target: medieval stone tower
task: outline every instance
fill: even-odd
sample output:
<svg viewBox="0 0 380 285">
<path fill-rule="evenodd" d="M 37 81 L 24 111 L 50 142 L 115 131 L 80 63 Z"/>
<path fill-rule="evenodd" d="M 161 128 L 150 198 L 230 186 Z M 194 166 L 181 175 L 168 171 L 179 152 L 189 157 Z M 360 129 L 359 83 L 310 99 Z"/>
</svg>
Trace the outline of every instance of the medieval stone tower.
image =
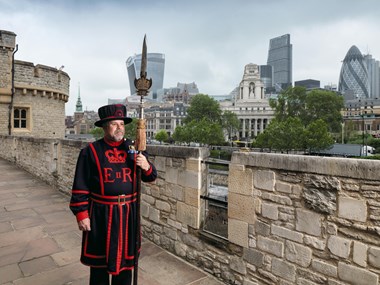
<svg viewBox="0 0 380 285">
<path fill-rule="evenodd" d="M 33 63 L 14 59 L 16 53 L 18 48 L 16 44 L 16 34 L 9 31 L 0 30 L 0 135 L 26 136 L 52 138 L 64 138 L 65 132 L 65 103 L 68 102 L 69 94 L 69 85 L 70 79 L 68 74 L 59 69 L 43 65 L 34 65 Z"/>
</svg>

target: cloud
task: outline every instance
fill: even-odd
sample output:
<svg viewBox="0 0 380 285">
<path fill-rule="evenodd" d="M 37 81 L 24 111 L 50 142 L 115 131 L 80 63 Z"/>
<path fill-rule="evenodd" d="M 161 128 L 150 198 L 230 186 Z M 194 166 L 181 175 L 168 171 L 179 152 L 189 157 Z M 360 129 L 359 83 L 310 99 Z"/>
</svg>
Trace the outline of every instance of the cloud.
<svg viewBox="0 0 380 285">
<path fill-rule="evenodd" d="M 380 3 L 376 0 L 367 0 L 364 6 L 361 1 L 345 0 L 305 0 L 235 0 L 153 1 L 108 1 L 94 0 L 68 1 L 20 0 L 16 1 L 0 0 L 0 29 L 16 32 L 19 46 L 16 59 L 57 67 L 64 65 L 71 79 L 70 99 L 66 106 L 66 114 L 74 113 L 80 81 L 82 103 L 91 111 L 107 103 L 108 98 L 122 98 L 130 94 L 125 61 L 130 56 L 141 52 L 142 38 L 147 35 L 148 52 L 164 53 L 166 57 L 164 87 L 173 87 L 179 82 L 195 82 L 203 94 L 228 94 L 241 81 L 245 65 L 249 63 L 266 64 L 270 38 L 290 33 L 293 46 L 293 81 L 311 78 L 320 80 L 322 84 L 337 83 L 342 60 L 350 47 L 355 44 L 364 53 L 370 52 L 376 58 L 380 58 L 380 42 L 377 29 L 380 25 Z"/>
</svg>

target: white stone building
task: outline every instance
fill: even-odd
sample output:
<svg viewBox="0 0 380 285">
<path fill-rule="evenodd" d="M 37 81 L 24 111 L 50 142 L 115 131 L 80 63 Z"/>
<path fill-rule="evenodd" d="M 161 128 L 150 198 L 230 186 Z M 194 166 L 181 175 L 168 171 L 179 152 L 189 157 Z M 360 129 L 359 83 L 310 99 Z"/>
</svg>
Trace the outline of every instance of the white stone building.
<svg viewBox="0 0 380 285">
<path fill-rule="evenodd" d="M 250 139 L 254 138 L 265 130 L 269 123 L 274 117 L 274 113 L 269 104 L 269 99 L 265 98 L 264 91 L 264 85 L 260 78 L 258 65 L 251 63 L 245 66 L 243 77 L 240 83 L 238 92 L 236 94 L 230 101 L 226 101 L 220 102 L 221 109 L 224 111 L 228 110 L 236 114 L 241 123 L 239 132 L 235 135 L 240 139 Z"/>
</svg>

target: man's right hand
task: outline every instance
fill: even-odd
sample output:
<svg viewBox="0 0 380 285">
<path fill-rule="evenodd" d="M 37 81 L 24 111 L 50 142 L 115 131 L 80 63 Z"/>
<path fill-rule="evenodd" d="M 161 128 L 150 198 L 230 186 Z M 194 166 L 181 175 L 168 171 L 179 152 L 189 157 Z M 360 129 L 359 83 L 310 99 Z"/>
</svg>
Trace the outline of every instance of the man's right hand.
<svg viewBox="0 0 380 285">
<path fill-rule="evenodd" d="M 86 218 L 78 222 L 78 224 L 79 230 L 84 231 L 91 231 L 90 220 L 89 218 Z"/>
</svg>

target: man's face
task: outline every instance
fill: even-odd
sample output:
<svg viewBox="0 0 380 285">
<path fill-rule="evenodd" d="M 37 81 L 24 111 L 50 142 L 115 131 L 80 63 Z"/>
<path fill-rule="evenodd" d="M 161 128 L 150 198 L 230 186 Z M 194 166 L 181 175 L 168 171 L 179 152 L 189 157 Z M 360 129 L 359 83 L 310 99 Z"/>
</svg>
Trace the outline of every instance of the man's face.
<svg viewBox="0 0 380 285">
<path fill-rule="evenodd" d="M 111 141 L 113 141 L 117 142 L 123 139 L 125 133 L 124 122 L 123 120 L 112 120 L 107 123 L 106 126 L 103 127 L 104 133 L 104 137 Z"/>
</svg>

